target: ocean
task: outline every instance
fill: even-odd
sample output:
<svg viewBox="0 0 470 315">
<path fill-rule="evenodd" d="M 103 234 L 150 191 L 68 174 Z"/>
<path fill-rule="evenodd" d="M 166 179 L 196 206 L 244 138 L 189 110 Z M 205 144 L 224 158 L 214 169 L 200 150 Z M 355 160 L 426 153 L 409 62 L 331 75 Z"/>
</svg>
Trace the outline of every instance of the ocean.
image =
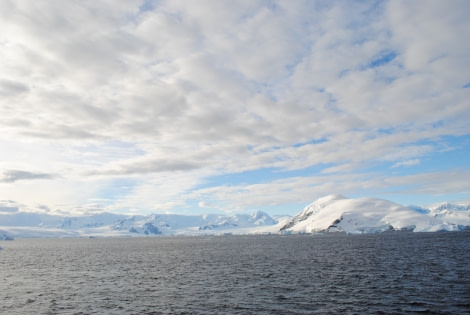
<svg viewBox="0 0 470 315">
<path fill-rule="evenodd" d="M 470 314 L 470 233 L 390 233 L 359 235 L 332 234 L 324 235 L 291 235 L 180 237 L 109 238 L 97 239 L 21 239 L 0 242 L 3 248 L 0 252 L 0 314 L 418 314 Z"/>
</svg>

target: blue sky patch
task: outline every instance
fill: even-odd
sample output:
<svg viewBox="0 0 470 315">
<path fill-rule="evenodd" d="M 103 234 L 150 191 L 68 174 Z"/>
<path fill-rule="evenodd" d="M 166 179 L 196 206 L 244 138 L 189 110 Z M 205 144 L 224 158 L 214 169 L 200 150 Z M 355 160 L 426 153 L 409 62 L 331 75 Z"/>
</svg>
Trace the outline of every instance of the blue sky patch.
<svg viewBox="0 0 470 315">
<path fill-rule="evenodd" d="M 393 52 L 388 52 L 381 55 L 377 58 L 372 61 L 369 65 L 370 68 L 373 68 L 382 66 L 389 63 L 397 57 L 397 53 Z"/>
</svg>

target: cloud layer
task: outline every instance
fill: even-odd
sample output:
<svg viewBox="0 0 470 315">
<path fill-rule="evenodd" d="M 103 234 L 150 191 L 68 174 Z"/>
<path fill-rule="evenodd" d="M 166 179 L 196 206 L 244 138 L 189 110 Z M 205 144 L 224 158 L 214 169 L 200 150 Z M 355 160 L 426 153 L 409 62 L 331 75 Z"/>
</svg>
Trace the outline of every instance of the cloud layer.
<svg viewBox="0 0 470 315">
<path fill-rule="evenodd" d="M 382 194 L 400 190 L 406 184 L 410 193 L 469 195 L 469 184 L 459 176 L 434 184 L 432 177 L 455 167 L 464 167 L 457 173 L 469 173 L 463 161 L 432 163 L 444 151 L 468 152 L 468 136 L 470 132 L 470 43 L 464 39 L 470 38 L 470 3 L 466 1 L 429 1 L 424 4 L 406 1 L 156 1 L 134 2 L 127 1 L 35 2 L 21 0 L 0 2 L 0 144 L 4 153 L 0 159 L 2 198 L 49 205 L 51 209 L 81 208 L 100 199 L 102 209 L 118 211 L 197 211 L 197 203 L 228 211 L 242 211 L 255 207 L 308 202 L 326 193 L 361 194 Z M 39 181 L 45 192 L 39 198 L 33 190 Z M 245 182 L 237 182 L 238 174 L 247 174 Z"/>
<path fill-rule="evenodd" d="M 0 177 L 0 182 L 7 183 L 12 183 L 21 180 L 26 180 L 45 179 L 53 179 L 54 176 L 50 174 L 40 173 L 34 173 L 25 171 L 15 170 L 7 170 L 9 171 L 5 171 L 2 177 Z"/>
</svg>

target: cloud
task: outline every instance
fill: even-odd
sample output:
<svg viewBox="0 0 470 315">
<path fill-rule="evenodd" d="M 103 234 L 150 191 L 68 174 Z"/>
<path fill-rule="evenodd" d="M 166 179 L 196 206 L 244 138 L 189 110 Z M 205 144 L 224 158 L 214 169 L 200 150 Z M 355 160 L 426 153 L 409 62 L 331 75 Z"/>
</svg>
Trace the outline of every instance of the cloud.
<svg viewBox="0 0 470 315">
<path fill-rule="evenodd" d="M 23 210 L 27 207 L 23 204 L 19 203 L 12 200 L 0 200 L 0 213 L 6 214 L 18 212 L 21 210 Z"/>
<path fill-rule="evenodd" d="M 16 170 L 9 170 L 3 172 L 3 176 L 0 178 L 0 182 L 7 183 L 12 183 L 17 181 L 30 180 L 48 179 L 49 180 L 53 179 L 55 176 L 51 174 L 41 173 L 35 173 L 26 171 Z"/>
<path fill-rule="evenodd" d="M 280 201 L 305 200 L 337 186 L 321 182 L 343 178 L 345 191 L 356 186 L 365 173 L 374 173 L 376 184 L 389 175 L 390 169 L 401 172 L 439 151 L 447 137 L 460 137 L 470 134 L 469 76 L 470 44 L 461 39 L 469 37 L 467 1 L 431 1 L 425 6 L 405 1 L 369 3 L 365 2 L 261 1 L 213 2 L 161 1 L 141 3 L 124 1 L 76 2 L 53 2 L 3 1 L 0 5 L 0 59 L 3 63 L 0 78 L 0 144 L 2 148 L 1 168 L 8 170 L 0 180 L 5 183 L 25 183 L 33 179 L 46 179 L 49 188 L 66 187 L 82 187 L 72 194 L 61 190 L 69 199 L 85 204 L 95 198 L 118 178 L 131 178 L 136 181 L 127 195 L 118 197 L 115 207 L 132 206 L 132 202 L 152 208 L 186 207 L 180 196 L 187 195 L 212 176 L 236 174 L 263 169 L 286 173 L 299 171 L 295 176 L 286 175 L 286 181 L 304 183 L 297 175 L 303 171 L 314 183 L 304 190 L 299 187 L 275 190 L 264 197 L 255 193 L 239 205 L 269 203 L 269 197 Z M 250 179 L 245 189 L 256 191 L 279 184 Z M 227 193 L 214 195 L 231 201 L 230 193 L 238 194 L 218 182 L 213 188 Z M 154 197 L 171 175 L 181 181 L 181 186 L 172 181 L 160 196 Z M 27 195 L 35 203 L 48 204 L 33 192 Z M 315 181 L 308 170 L 316 168 Z M 17 170 L 40 169 L 41 173 Z"/>
<path fill-rule="evenodd" d="M 22 20 L 20 15 L 38 8 L 26 5 L 10 8 L 15 14 L 5 18 L 16 31 L 16 37 L 7 37 L 10 44 L 5 51 L 6 58 L 19 67 L 26 64 L 25 56 L 19 59 L 15 49 L 26 50 L 39 56 L 28 80 L 17 68 L 5 73 L 19 82 L 31 83 L 20 118 L 30 122 L 28 127 L 9 128 L 25 136 L 62 139 L 97 139 L 109 137 L 135 141 L 162 138 L 166 141 L 189 140 L 197 143 L 231 141 L 242 141 L 253 145 L 266 144 L 277 145 L 309 140 L 313 134 L 323 137 L 348 131 L 359 124 L 364 128 L 405 125 L 410 121 L 420 126 L 439 104 L 429 105 L 429 111 L 423 112 L 423 105 L 409 106 L 411 97 L 428 90 L 421 74 L 408 75 L 404 58 L 410 40 L 426 39 L 425 29 L 418 29 L 422 33 L 409 32 L 402 5 L 380 6 L 375 15 L 367 15 L 368 5 L 358 4 L 342 7 L 335 4 L 323 7 L 308 3 L 267 6 L 261 3 L 211 6 L 211 15 L 205 6 L 163 2 L 152 10 L 140 11 L 131 5 L 117 7 L 107 14 L 101 5 L 65 4 L 43 8 L 47 14 L 44 22 Z M 419 22 L 427 25 L 424 19 L 435 14 L 432 10 L 421 16 Z M 376 79 L 392 75 L 393 85 Z M 220 20 L 230 21 L 230 27 L 220 27 Z M 393 50 L 389 42 L 398 44 L 402 51 Z M 389 17 L 388 24 L 379 18 L 382 14 Z M 87 21 L 85 29 L 78 25 L 79 20 Z M 450 21 L 442 21 L 442 26 L 448 30 Z M 378 59 L 383 61 L 381 67 L 374 66 Z M 365 19 L 363 23 L 356 23 L 360 16 Z M 56 75 L 58 65 L 63 75 Z M 57 79 L 50 83 L 45 76 Z M 73 10 L 74 15 L 62 14 Z"/>
<path fill-rule="evenodd" d="M 203 201 L 202 201 L 198 203 L 198 206 L 201 208 L 217 208 L 217 205 L 215 205 L 209 202 Z"/>
<path fill-rule="evenodd" d="M 18 212 L 19 210 L 19 208 L 15 206 L 0 206 L 0 213 L 11 213 Z"/>
<path fill-rule="evenodd" d="M 25 85 L 19 82 L 15 82 L 7 80 L 0 80 L 0 94 L 4 97 L 6 98 L 23 94 L 28 92 L 29 88 Z"/>
<path fill-rule="evenodd" d="M 187 161 L 180 161 L 164 160 L 158 159 L 156 160 L 146 161 L 138 163 L 134 163 L 121 165 L 118 169 L 96 170 L 89 172 L 90 175 L 138 175 L 155 173 L 164 172 L 187 171 L 193 170 L 198 168 L 198 165 L 192 163 Z"/>
<path fill-rule="evenodd" d="M 433 172 L 395 177 L 388 178 L 384 183 L 396 187 L 401 187 L 401 193 L 412 194 L 424 194 L 435 195 L 456 194 L 461 193 L 468 194 L 470 190 L 470 185 L 467 180 L 470 175 L 470 171 L 467 169 L 453 169 L 443 172 Z"/>
<path fill-rule="evenodd" d="M 411 159 L 413 160 L 408 160 L 400 162 L 395 163 L 392 167 L 394 168 L 399 167 L 407 167 L 416 165 L 420 164 L 421 161 L 418 159 Z"/>
</svg>

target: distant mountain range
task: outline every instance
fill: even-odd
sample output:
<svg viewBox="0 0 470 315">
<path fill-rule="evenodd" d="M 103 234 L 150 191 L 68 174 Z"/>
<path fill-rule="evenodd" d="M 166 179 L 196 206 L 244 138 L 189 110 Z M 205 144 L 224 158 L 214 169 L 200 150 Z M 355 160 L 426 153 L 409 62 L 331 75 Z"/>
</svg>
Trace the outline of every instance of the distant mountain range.
<svg viewBox="0 0 470 315">
<path fill-rule="evenodd" d="M 23 212 L 0 212 L 0 240 L 37 237 L 112 237 L 156 235 L 221 235 L 225 234 L 312 233 L 345 232 L 350 234 L 373 233 L 389 231 L 404 231 L 425 232 L 470 230 L 470 205 L 444 203 L 428 208 L 413 206 L 403 206 L 386 200 L 370 198 L 351 199 L 338 195 L 329 195 L 313 202 L 293 217 L 285 216 L 273 217 L 264 212 L 259 211 L 252 214 L 220 215 L 215 214 L 197 215 L 156 214 L 144 216 L 140 215 L 133 216 L 108 213 L 75 217 Z"/>
<path fill-rule="evenodd" d="M 104 213 L 86 216 L 71 217 L 24 212 L 8 213 L 0 213 L 0 239 L 40 237 L 101 237 L 124 236 L 167 235 L 200 235 L 234 233 L 238 234 L 263 233 L 267 227 L 271 233 L 272 227 L 276 226 L 283 217 L 272 217 L 266 213 L 259 211 L 250 215 L 246 214 L 224 215 L 213 214 L 195 215 L 162 214 L 140 215 L 122 215 L 110 213 Z"/>
</svg>

